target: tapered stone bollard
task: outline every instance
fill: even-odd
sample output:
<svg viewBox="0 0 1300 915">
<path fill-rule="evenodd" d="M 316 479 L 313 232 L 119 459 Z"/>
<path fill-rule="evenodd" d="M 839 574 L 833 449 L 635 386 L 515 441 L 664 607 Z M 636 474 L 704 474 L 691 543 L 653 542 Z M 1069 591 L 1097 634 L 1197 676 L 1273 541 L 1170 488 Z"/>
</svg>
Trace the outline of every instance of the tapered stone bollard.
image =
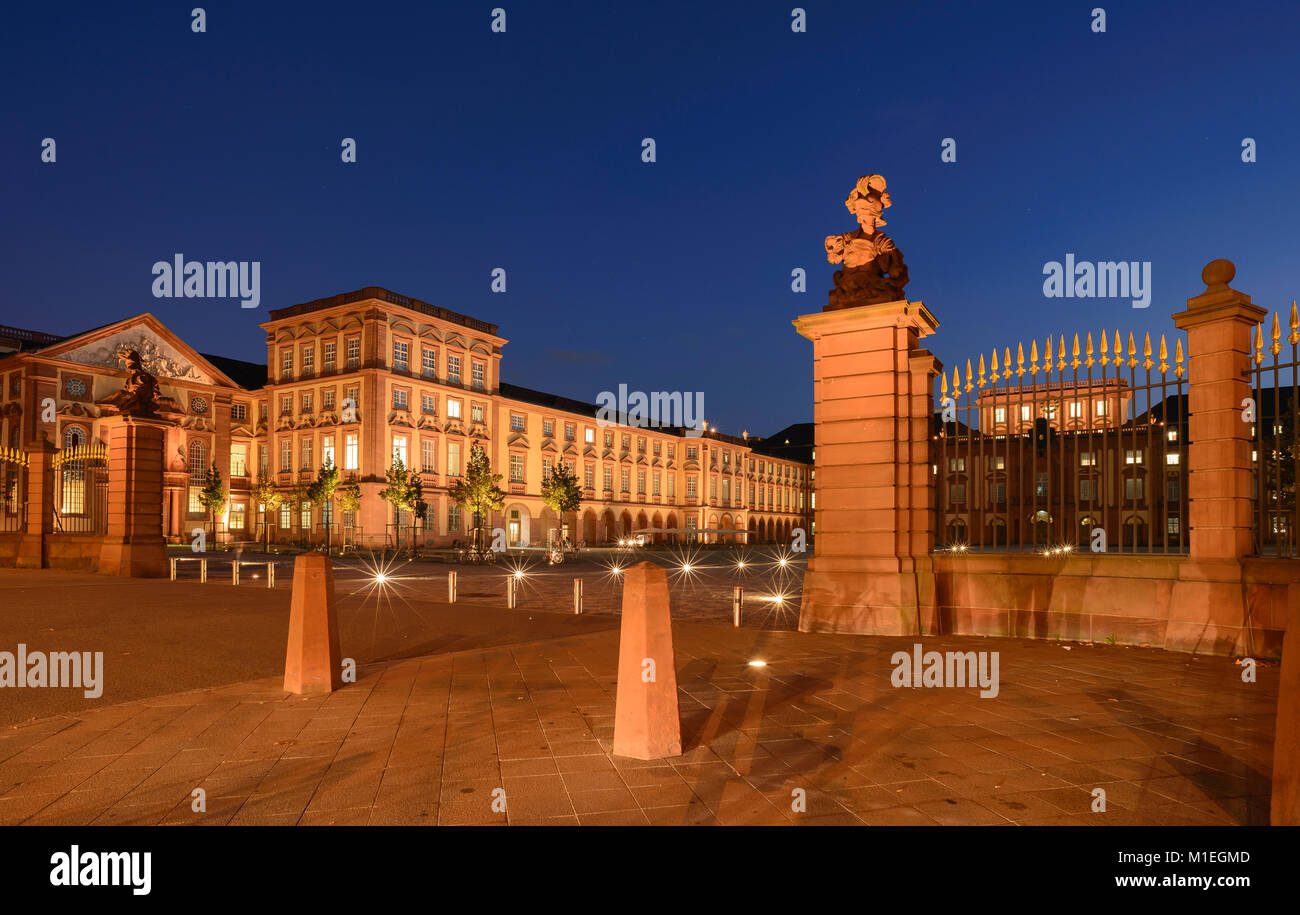
<svg viewBox="0 0 1300 915">
<path fill-rule="evenodd" d="M 341 656 L 338 639 L 332 566 L 330 558 L 317 552 L 297 556 L 295 561 L 291 609 L 285 669 L 284 688 L 287 692 L 299 694 L 327 693 L 341 686 Z"/>
<path fill-rule="evenodd" d="M 1276 718 L 1270 823 L 1275 826 L 1300 826 L 1300 605 L 1292 601 L 1283 642 L 1281 673 Z M 1293 595 L 1300 590 L 1300 586 L 1292 584 L 1289 589 Z"/>
<path fill-rule="evenodd" d="M 667 575 L 665 568 L 649 562 L 642 562 L 628 568 L 623 575 L 623 595 L 613 752 L 618 756 L 641 759 L 681 756 L 681 739 Z"/>
</svg>

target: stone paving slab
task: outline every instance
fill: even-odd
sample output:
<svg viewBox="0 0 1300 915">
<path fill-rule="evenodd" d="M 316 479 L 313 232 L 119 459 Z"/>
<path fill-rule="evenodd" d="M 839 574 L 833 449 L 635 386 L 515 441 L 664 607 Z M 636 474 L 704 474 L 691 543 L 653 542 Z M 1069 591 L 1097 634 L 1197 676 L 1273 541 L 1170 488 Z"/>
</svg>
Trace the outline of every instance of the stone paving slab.
<svg viewBox="0 0 1300 915">
<path fill-rule="evenodd" d="M 675 633 L 684 754 L 672 759 L 641 761 L 612 756 L 618 632 L 605 630 L 419 657 L 363 667 L 359 681 L 323 698 L 283 694 L 279 677 L 169 694 L 32 722 L 0 733 L 0 824 L 347 825 L 1193 825 L 1266 824 L 1278 670 L 1262 667 L 1257 684 L 1244 684 L 1233 661 L 1139 649 L 984 638 L 924 638 L 925 650 L 1000 651 L 1001 685 L 997 698 L 980 698 L 976 689 L 895 689 L 890 682 L 892 652 L 910 649 L 915 639 L 809 634 L 676 622 Z M 206 791 L 206 811 L 194 812 L 190 796 L 196 787 Z M 1095 788 L 1106 791 L 1106 812 L 1093 812 Z"/>
</svg>

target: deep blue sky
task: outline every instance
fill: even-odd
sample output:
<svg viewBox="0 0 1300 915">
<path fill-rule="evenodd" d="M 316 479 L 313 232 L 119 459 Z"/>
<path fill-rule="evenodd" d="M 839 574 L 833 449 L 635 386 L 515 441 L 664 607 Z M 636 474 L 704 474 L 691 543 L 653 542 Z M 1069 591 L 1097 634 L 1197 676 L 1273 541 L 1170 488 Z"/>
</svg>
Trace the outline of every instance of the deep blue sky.
<svg viewBox="0 0 1300 915">
<path fill-rule="evenodd" d="M 726 431 L 765 434 L 811 417 L 811 346 L 791 328 L 793 316 L 822 309 L 831 281 L 822 238 L 856 227 L 841 201 L 861 173 L 884 173 L 895 205 L 885 215 L 910 268 L 909 298 L 923 300 L 943 325 L 926 343 L 947 365 L 1019 340 L 1093 329 L 1172 330 L 1168 316 L 1201 290 L 1200 267 L 1217 256 L 1237 262 L 1237 287 L 1272 309 L 1297 296 L 1300 4 L 1179 2 L 807 3 L 808 33 L 790 32 L 791 2 L 687 3 L 217 3 L 20 4 L 6 7 L 0 52 L 0 322 L 66 334 L 149 310 L 202 351 L 263 361 L 266 310 L 375 284 L 501 324 L 506 380 L 587 400 L 624 382 L 632 389 L 705 391 L 706 416 Z M 179 252 L 199 260 L 260 260 L 263 306 L 254 312 L 227 300 L 155 300 L 150 266 Z M 1072 251 L 1082 260 L 1152 261 L 1153 305 L 1139 312 L 1124 300 L 1044 299 L 1042 266 Z M 508 33 L 489 31 L 490 8 L 505 5 Z M 189 9 L 205 5 L 208 32 L 191 33 Z M 342 137 L 358 139 L 358 164 L 340 162 Z M 940 163 L 941 138 L 957 139 L 958 163 Z M 508 269 L 508 293 L 490 292 L 490 270 Z M 1107 33 L 1090 31 L 1090 9 L 1107 7 Z M 809 292 L 790 291 L 792 268 L 808 269 Z M 57 164 L 40 163 L 42 138 L 57 139 Z M 656 138 L 658 163 L 641 163 L 641 138 Z M 1258 163 L 1241 163 L 1241 138 L 1258 141 Z"/>
</svg>

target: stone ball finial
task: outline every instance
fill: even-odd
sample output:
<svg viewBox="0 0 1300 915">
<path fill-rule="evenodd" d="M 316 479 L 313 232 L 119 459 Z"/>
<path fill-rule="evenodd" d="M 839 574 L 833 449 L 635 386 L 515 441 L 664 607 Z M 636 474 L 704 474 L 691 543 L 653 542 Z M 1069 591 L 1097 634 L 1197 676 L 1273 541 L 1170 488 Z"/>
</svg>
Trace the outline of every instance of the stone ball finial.
<svg viewBox="0 0 1300 915">
<path fill-rule="evenodd" d="M 1227 286 L 1235 276 L 1236 269 L 1234 264 L 1228 259 L 1216 259 L 1207 264 L 1202 270 L 1202 279 L 1208 289 L 1220 286 Z"/>
</svg>

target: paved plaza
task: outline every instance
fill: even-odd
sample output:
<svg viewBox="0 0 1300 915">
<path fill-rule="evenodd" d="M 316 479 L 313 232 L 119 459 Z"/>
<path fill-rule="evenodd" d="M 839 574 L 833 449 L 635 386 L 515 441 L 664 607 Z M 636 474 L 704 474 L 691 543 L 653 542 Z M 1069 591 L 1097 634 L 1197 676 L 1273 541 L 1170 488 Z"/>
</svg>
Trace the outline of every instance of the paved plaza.
<svg viewBox="0 0 1300 915">
<path fill-rule="evenodd" d="M 989 638 L 923 638 L 924 649 L 1000 652 L 999 695 L 981 699 L 978 689 L 893 687 L 891 657 L 916 639 L 804 634 L 773 626 L 733 628 L 726 620 L 681 618 L 674 593 L 674 630 L 684 749 L 682 757 L 644 762 L 611 756 L 619 631 L 611 611 L 574 616 L 535 604 L 511 611 L 464 588 L 455 606 L 428 595 L 384 602 L 339 578 L 342 653 L 360 663 L 359 680 L 326 697 L 287 696 L 281 687 L 288 608 L 288 573 L 275 590 L 213 583 L 122 580 L 69 573 L 0 571 L 5 650 L 19 639 L 53 650 L 106 650 L 105 695 L 90 701 L 74 690 L 1 690 L 7 724 L 0 734 L 0 824 L 851 825 L 1020 824 L 1030 825 L 1267 824 L 1278 669 L 1264 665 L 1255 684 L 1244 683 L 1234 661 L 1134 648 Z M 1106 812 L 1094 812 L 1096 788 L 1105 790 Z M 192 809 L 197 788 L 206 794 L 206 811 Z"/>
</svg>

